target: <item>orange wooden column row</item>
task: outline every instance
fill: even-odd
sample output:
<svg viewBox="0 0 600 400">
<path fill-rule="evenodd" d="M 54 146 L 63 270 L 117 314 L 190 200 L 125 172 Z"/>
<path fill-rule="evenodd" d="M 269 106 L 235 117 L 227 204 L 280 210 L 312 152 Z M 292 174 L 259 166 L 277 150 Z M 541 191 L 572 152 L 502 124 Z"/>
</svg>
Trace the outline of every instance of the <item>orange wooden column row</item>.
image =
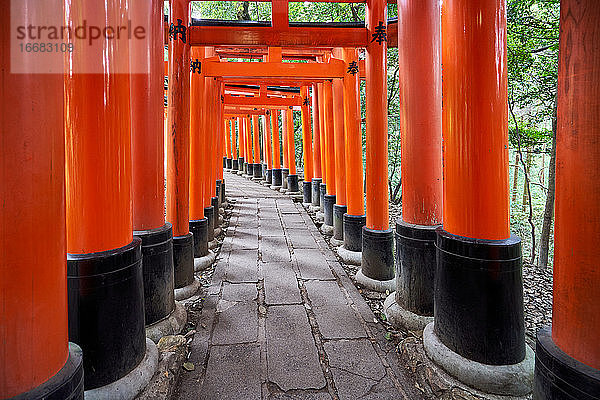
<svg viewBox="0 0 600 400">
<path fill-rule="evenodd" d="M 259 123 L 259 116 L 257 115 L 253 115 L 252 118 L 253 135 L 254 157 L 254 162 L 255 164 L 260 163 L 260 143 L 259 136 L 260 138 Z"/>
<path fill-rule="evenodd" d="M 320 129 L 320 113 L 318 88 L 318 84 L 312 84 L 312 109 L 313 143 L 313 154 L 314 178 L 322 178 L 322 167 L 321 152 Z"/>
<path fill-rule="evenodd" d="M 205 172 L 203 182 L 203 190 L 204 208 L 212 207 L 211 199 L 215 196 L 216 192 L 214 166 L 214 159 L 217 158 L 213 156 L 215 147 L 214 122 L 215 113 L 216 109 L 215 104 L 215 88 L 216 80 L 212 78 L 204 78 L 204 91 L 203 102 L 204 106 L 202 111 L 203 119 L 204 152 L 205 162 Z M 209 56 L 207 47 L 205 56 Z"/>
<path fill-rule="evenodd" d="M 344 90 L 344 110 L 345 146 L 346 178 L 347 214 L 355 216 L 364 215 L 363 163 L 362 154 L 362 138 L 361 121 L 359 91 L 359 80 L 358 71 L 353 72 L 352 68 L 343 80 Z M 349 66 L 352 62 L 358 64 L 358 52 L 356 49 L 344 48 L 342 54 L 344 60 Z"/>
<path fill-rule="evenodd" d="M 231 131 L 231 144 L 232 158 L 237 160 L 238 156 L 237 144 L 236 133 L 236 123 L 237 121 L 239 125 L 239 118 L 234 119 L 231 120 L 232 133 Z"/>
<path fill-rule="evenodd" d="M 335 141 L 334 124 L 333 85 L 331 81 L 327 81 L 323 83 L 323 97 L 324 117 L 323 117 L 325 137 L 325 156 L 327 184 L 326 188 L 328 195 L 336 195 L 336 179 L 335 158 Z"/>
<path fill-rule="evenodd" d="M 244 130 L 245 132 L 245 127 L 244 118 L 242 117 L 238 117 L 238 133 L 239 153 L 239 157 L 245 157 L 245 152 L 246 154 L 245 147 L 245 135 Z"/>
<path fill-rule="evenodd" d="M 301 107 L 302 126 L 303 148 L 304 179 L 305 182 L 312 182 L 313 174 L 313 162 L 312 143 L 311 120 L 309 105 L 310 103 L 310 98 L 309 91 L 307 86 L 302 86 L 301 91 L 301 95 L 303 99 L 303 103 Z"/>
<path fill-rule="evenodd" d="M 294 131 L 293 112 L 291 108 L 285 110 L 287 130 L 286 128 L 287 138 L 287 153 L 289 173 L 291 176 L 296 174 L 295 146 Z"/>
<path fill-rule="evenodd" d="M 288 123 L 287 124 L 288 115 L 286 110 L 281 111 L 281 132 L 282 130 L 281 137 L 282 144 L 283 162 L 283 169 L 289 169 L 289 152 L 288 148 L 289 144 Z"/>
<path fill-rule="evenodd" d="M 399 1 L 398 42 L 404 44 L 398 48 L 399 65 L 401 154 L 402 164 L 401 172 L 402 182 L 402 220 L 408 223 L 420 225 L 437 225 L 442 223 L 443 199 L 442 168 L 441 102 L 441 70 L 440 53 L 441 43 L 440 6 L 437 0 L 418 2 Z M 423 41 L 423 36 L 429 40 Z"/>
<path fill-rule="evenodd" d="M 250 116 L 246 116 L 245 118 L 244 116 L 245 131 L 245 135 L 246 153 L 247 157 L 246 162 L 251 165 L 254 161 L 253 160 L 252 141 L 251 122 L 251 118 Z"/>
<path fill-rule="evenodd" d="M 140 14 L 132 16 L 137 20 L 143 20 L 148 29 L 148 40 L 131 40 L 130 63 L 138 63 L 137 71 L 146 71 L 146 73 L 133 73 L 131 77 L 132 159 L 133 205 L 133 229 L 137 231 L 158 228 L 165 224 L 164 208 L 165 193 L 164 182 L 164 49 L 163 2 L 155 0 L 131 7 L 130 11 Z"/>
<path fill-rule="evenodd" d="M 224 104 L 223 100 L 224 90 L 224 85 L 222 80 L 217 80 L 217 86 L 218 94 L 216 99 L 217 107 L 216 119 L 214 126 L 216 126 L 218 130 L 218 135 L 217 139 L 218 147 L 216 154 L 215 162 L 216 174 L 216 180 L 221 181 L 223 180 L 223 166 L 224 142 L 224 137 L 226 133 L 223 122 L 224 118 Z"/>
<path fill-rule="evenodd" d="M 173 237 L 183 236 L 189 234 L 189 187 L 190 165 L 190 146 L 189 121 L 190 97 L 189 91 L 190 79 L 190 46 L 184 42 L 181 35 L 172 35 L 169 39 L 169 77 L 167 139 L 167 191 L 166 214 L 167 220 L 173 225 Z M 189 19 L 189 10 L 188 3 L 183 0 L 173 0 L 171 4 L 171 14 L 173 21 L 181 19 L 186 26 Z"/>
<path fill-rule="evenodd" d="M 336 204 L 341 205 L 346 205 L 346 172 L 345 149 L 345 137 L 344 114 L 344 85 L 342 79 L 334 79 L 333 86 L 333 116 L 334 144 L 333 148 L 334 152 L 335 176 Z"/>
<path fill-rule="evenodd" d="M 208 163 L 206 142 L 205 125 L 203 119 L 206 117 L 204 107 L 204 99 L 205 79 L 199 68 L 192 68 L 191 73 L 190 104 L 190 165 L 191 171 L 190 175 L 189 218 L 193 222 L 204 218 L 205 196 L 205 181 L 207 180 L 208 168 Z M 204 59 L 205 51 L 204 47 L 191 47 L 191 59 L 193 63 L 197 62 L 202 63 Z"/>
<path fill-rule="evenodd" d="M 224 120 L 225 140 L 225 149 L 226 153 L 225 154 L 226 158 L 230 159 L 232 158 L 231 145 L 231 121 L 230 119 L 226 119 Z"/>
<path fill-rule="evenodd" d="M 273 163 L 273 169 L 281 169 L 281 157 L 279 141 L 279 135 L 278 116 L 279 110 L 271 110 L 271 129 L 272 133 Z"/>
<path fill-rule="evenodd" d="M 383 0 L 367 0 L 367 6 L 368 10 L 366 24 L 370 38 L 366 51 L 366 191 L 367 206 L 366 215 L 366 225 L 368 229 L 383 230 L 389 229 L 388 176 L 388 153 L 387 86 L 387 40 L 384 35 L 387 29 L 387 3 Z"/>
<path fill-rule="evenodd" d="M 272 170 L 273 166 L 272 156 L 271 141 L 272 136 L 271 134 L 270 113 L 262 117 L 264 136 L 264 155 L 267 165 L 267 170 Z"/>
<path fill-rule="evenodd" d="M 600 224 L 600 186 L 598 182 L 600 166 L 600 79 L 598 72 L 600 61 L 600 51 L 598 47 L 600 40 L 600 3 L 590 0 L 579 1 L 563 0 L 561 4 L 561 25 L 559 58 L 556 175 L 556 201 L 553 315 L 552 322 L 552 339 L 566 354 L 587 365 L 600 371 L 600 291 L 600 269 L 598 265 L 600 242 L 598 231 Z"/>
<path fill-rule="evenodd" d="M 64 76 L 60 74 L 11 74 L 11 58 L 6 54 L 0 58 L 0 73 L 2 84 L 0 130 L 0 203 L 0 260 L 0 349 L 0 398 L 10 398 L 40 385 L 56 374 L 65 365 L 68 355 L 67 310 L 65 174 L 65 148 L 63 94 Z M 48 3 L 31 0 L 22 0 L 14 3 L 12 12 L 25 16 L 33 9 L 60 18 L 65 11 L 52 9 Z M 7 45 L 10 41 L 11 11 L 5 10 L 0 16 L 0 40 Z"/>
<path fill-rule="evenodd" d="M 489 26 L 497 23 L 497 10 L 505 10 L 506 5 L 498 0 L 482 4 L 466 1 L 456 1 L 444 5 L 442 32 L 443 39 L 442 56 L 444 88 L 443 109 L 444 176 L 443 221 L 444 229 L 452 234 L 472 238 L 496 240 L 509 238 L 508 131 L 506 45 L 497 47 L 496 40 L 506 43 L 506 28 L 499 39 L 489 33 L 497 30 Z M 468 35 L 461 30 L 449 28 L 457 25 L 464 26 Z M 479 54 L 477 58 L 469 57 L 471 53 Z"/>
</svg>

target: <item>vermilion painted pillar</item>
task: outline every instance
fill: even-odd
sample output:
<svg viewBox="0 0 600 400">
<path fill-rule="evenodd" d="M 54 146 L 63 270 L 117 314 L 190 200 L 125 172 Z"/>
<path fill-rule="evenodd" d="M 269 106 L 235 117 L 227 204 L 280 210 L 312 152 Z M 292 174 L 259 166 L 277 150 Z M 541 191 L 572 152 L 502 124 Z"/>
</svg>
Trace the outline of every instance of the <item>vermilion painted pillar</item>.
<svg viewBox="0 0 600 400">
<path fill-rule="evenodd" d="M 257 179 L 262 179 L 262 165 L 260 161 L 260 143 L 259 136 L 260 138 L 259 125 L 259 115 L 253 115 L 252 118 L 253 130 L 254 144 L 253 142 L 254 148 L 254 156 L 253 177 Z"/>
<path fill-rule="evenodd" d="M 330 80 L 323 83 L 323 107 L 324 111 L 323 120 L 325 139 L 323 143 L 325 150 L 324 156 L 326 167 L 326 193 L 323 200 L 324 223 L 322 229 L 326 234 L 333 235 L 333 208 L 336 201 L 336 178 L 335 159 L 335 136 L 334 115 L 333 92 L 333 84 Z"/>
<path fill-rule="evenodd" d="M 287 193 L 291 195 L 299 194 L 298 176 L 296 172 L 295 147 L 293 112 L 291 105 L 285 112 L 286 133 L 287 141 L 287 148 L 289 173 L 287 177 L 288 189 Z"/>
<path fill-rule="evenodd" d="M 209 248 L 213 248 L 216 243 L 214 239 L 218 234 L 218 219 L 219 201 L 217 195 L 217 167 L 219 155 L 218 154 L 218 139 L 220 135 L 218 128 L 219 114 L 219 101 L 220 85 L 216 78 L 207 78 L 205 82 L 206 97 L 207 101 L 206 116 L 207 147 L 208 151 L 207 157 L 209 166 L 208 175 L 208 194 L 209 206 L 205 208 L 205 214 L 209 221 Z M 206 57 L 213 56 L 216 54 L 214 48 L 206 47 Z"/>
<path fill-rule="evenodd" d="M 232 166 L 232 161 L 231 163 L 232 157 L 231 137 L 232 131 L 232 121 L 229 119 L 224 119 L 225 139 L 225 147 L 226 151 L 225 158 L 225 162 L 224 166 L 227 170 L 231 170 Z"/>
<path fill-rule="evenodd" d="M 320 140 L 321 135 L 320 130 L 320 112 L 319 99 L 318 84 L 312 84 L 312 109 L 313 143 L 314 176 L 312 182 L 312 205 L 316 207 L 320 207 L 320 187 L 323 182 L 322 175 L 321 141 Z"/>
<path fill-rule="evenodd" d="M 205 214 L 205 195 L 208 166 L 208 156 L 209 152 L 206 146 L 206 134 L 203 118 L 206 118 L 206 111 L 204 110 L 205 80 L 201 67 L 204 60 L 205 52 L 204 47 L 191 47 L 191 63 L 190 116 L 190 166 L 191 170 L 190 177 L 189 228 L 193 235 L 194 243 L 194 257 L 204 257 L 209 255 L 209 222 Z"/>
<path fill-rule="evenodd" d="M 213 206 L 213 192 L 215 189 L 215 183 L 213 176 L 214 152 L 214 127 L 213 120 L 215 109 L 213 88 L 216 80 L 211 77 L 204 77 L 204 88 L 202 100 L 201 118 L 202 131 L 200 136 L 204 160 L 203 160 L 201 173 L 203 186 L 202 193 L 203 203 L 204 209 L 203 213 L 207 220 L 208 228 L 207 239 L 209 243 L 209 248 L 214 241 L 215 231 L 215 210 Z M 205 47 L 205 57 L 209 56 L 209 49 Z"/>
<path fill-rule="evenodd" d="M 184 0 L 172 0 L 170 20 L 174 31 L 169 37 L 169 80 L 167 134 L 167 187 L 166 218 L 173 226 L 173 245 L 175 269 L 175 288 L 180 289 L 193 285 L 196 281 L 193 275 L 194 251 L 194 241 L 193 234 L 189 232 L 189 190 L 190 168 L 190 133 L 189 128 L 190 120 L 189 116 L 190 102 L 190 49 L 187 34 L 177 33 L 181 24 L 187 29 L 189 14 L 188 3 Z M 186 290 L 177 290 L 176 299 L 185 298 Z"/>
<path fill-rule="evenodd" d="M 343 245 L 343 216 L 347 211 L 346 188 L 346 175 L 345 144 L 344 107 L 344 85 L 342 79 L 334 79 L 333 85 L 334 137 L 334 154 L 336 190 L 336 201 L 333 207 L 333 224 L 334 230 L 332 239 L 335 245 Z M 341 50 L 338 50 L 339 55 L 341 58 Z"/>
<path fill-rule="evenodd" d="M 281 154 L 280 149 L 279 134 L 278 115 L 279 111 L 275 109 L 271 111 L 271 122 L 273 161 L 273 182 L 271 188 L 276 189 L 282 186 Z"/>
<path fill-rule="evenodd" d="M 101 46 L 76 46 L 78 53 L 68 61 L 70 73 L 65 81 L 66 183 L 67 264 L 69 311 L 69 338 L 80 345 L 84 353 L 85 390 L 105 391 L 108 398 L 113 390 L 103 387 L 109 384 L 116 390 L 130 390 L 121 378 L 138 368 L 145 369 L 148 365 L 142 362 L 148 355 L 157 363 L 157 354 L 153 342 L 145 339 L 143 282 L 141 240 L 133 237 L 132 192 L 131 111 L 130 107 L 129 40 L 106 40 Z M 104 2 L 73 2 L 67 13 L 68 22 L 75 26 L 82 24 L 85 17 L 92 16 L 111 26 L 126 25 L 130 17 L 127 2 L 115 0 Z"/>
<path fill-rule="evenodd" d="M 224 85 L 222 79 L 217 79 L 217 90 L 216 105 L 217 109 L 216 114 L 216 120 L 214 126 L 217 127 L 217 156 L 215 161 L 216 165 L 216 196 L 218 200 L 218 213 L 220 212 L 221 206 L 225 201 L 225 185 L 223 177 L 223 171 L 224 167 L 222 162 L 225 132 L 223 123 L 222 123 L 224 115 Z"/>
<path fill-rule="evenodd" d="M 266 115 L 262 117 L 263 124 L 264 140 L 264 155 L 267 164 L 267 168 L 265 180 L 268 185 L 272 184 L 273 157 L 272 153 L 271 142 L 272 135 L 271 132 L 270 113 L 268 110 Z"/>
<path fill-rule="evenodd" d="M 303 202 L 308 206 L 312 201 L 312 181 L 314 172 L 313 163 L 312 141 L 311 122 L 310 107 L 309 109 L 310 101 L 309 86 L 302 86 L 301 90 L 301 94 L 303 101 L 301 108 L 302 128 L 303 150 L 304 177 L 303 186 Z"/>
<path fill-rule="evenodd" d="M 289 164 L 290 163 L 289 156 L 289 132 L 288 134 L 289 126 L 287 121 L 288 117 L 286 110 L 282 110 L 281 115 L 281 124 L 282 138 L 281 136 L 283 158 L 282 179 L 282 189 L 288 190 L 288 177 L 290 173 Z"/>
<path fill-rule="evenodd" d="M 318 83 L 317 88 L 318 102 L 319 112 L 318 112 L 320 140 L 320 153 L 322 177 L 322 182 L 320 185 L 319 196 L 320 208 L 321 212 L 324 212 L 325 202 L 324 197 L 327 193 L 327 163 L 325 155 L 326 153 L 326 136 L 324 120 L 324 88 L 322 83 Z"/>
<path fill-rule="evenodd" d="M 131 40 L 130 63 L 137 73 L 131 74 L 131 124 L 132 146 L 133 216 L 134 235 L 142 240 L 142 265 L 144 278 L 145 322 L 147 326 L 157 324 L 148 328 L 148 336 L 158 341 L 157 330 L 166 334 L 180 333 L 175 331 L 167 318 L 175 310 L 174 295 L 174 277 L 172 227 L 170 223 L 165 223 L 164 208 L 165 201 L 164 174 L 164 60 L 163 16 L 164 4 L 160 0 L 130 3 L 130 12 L 134 21 L 144 22 L 144 26 L 148 28 L 148 38 L 144 40 Z M 177 315 L 186 315 L 180 311 Z"/>
<path fill-rule="evenodd" d="M 49 390 L 56 389 L 58 397 L 83 399 L 83 370 L 81 349 L 75 343 L 69 343 L 67 323 L 67 295 L 65 199 L 65 149 L 63 91 L 64 80 L 62 74 L 11 74 L 11 57 L 3 53 L 0 62 L 2 116 L 0 120 L 0 221 L 0 305 L 0 398 L 45 399 Z M 27 21 L 33 9 L 60 20 L 65 11 L 49 7 L 52 2 L 40 3 L 34 0 L 24 0 L 13 4 L 12 15 L 8 9 L 0 15 L 0 40 L 6 48 L 11 39 L 11 18 Z"/>
<path fill-rule="evenodd" d="M 246 147 L 245 149 L 246 153 L 245 174 L 249 176 L 253 175 L 254 155 L 253 157 L 252 142 L 251 119 L 251 115 L 247 115 L 244 119 L 244 123 L 245 143 Z"/>
<path fill-rule="evenodd" d="M 502 0 L 475 1 L 469 0 L 443 1 L 442 20 L 443 109 L 442 118 L 444 151 L 443 228 L 438 228 L 436 241 L 437 255 L 434 289 L 435 314 L 433 323 L 426 326 L 424 341 L 428 355 L 439 365 L 464 383 L 487 392 L 506 395 L 524 395 L 530 392 L 533 372 L 533 353 L 525 344 L 524 328 L 520 238 L 510 235 L 509 222 L 508 144 L 506 2 Z M 454 368 L 459 358 L 464 369 Z"/>
<path fill-rule="evenodd" d="M 388 141 L 387 98 L 387 6 L 384 0 L 367 0 L 366 25 L 368 32 L 368 41 L 365 64 L 366 70 L 366 225 L 363 229 L 363 245 L 361 267 L 356 276 L 357 282 L 370 289 L 382 291 L 393 291 L 395 287 L 393 247 L 393 232 L 389 227 L 388 174 Z"/>
<path fill-rule="evenodd" d="M 238 154 L 237 141 L 236 137 L 237 127 L 239 124 L 239 118 L 235 118 L 234 120 L 232 117 L 231 122 L 232 130 L 231 134 L 232 150 L 232 170 L 234 173 L 239 170 L 238 158 Z"/>
<path fill-rule="evenodd" d="M 338 249 L 338 254 L 347 263 L 360 265 L 362 246 L 362 229 L 366 222 L 364 206 L 363 164 L 362 151 L 362 138 L 359 89 L 358 50 L 346 47 L 342 52 L 342 56 L 347 65 L 347 75 L 343 78 L 344 102 L 345 154 L 347 211 L 343 218 L 343 246 Z"/>
<path fill-rule="evenodd" d="M 244 155 L 245 151 L 244 138 L 244 126 L 242 117 L 237 117 L 238 135 L 238 146 L 239 150 L 238 159 L 238 173 L 240 176 L 243 171 L 244 165 Z"/>
<path fill-rule="evenodd" d="M 400 85 L 400 125 L 402 166 L 401 170 L 402 186 L 402 217 L 396 221 L 396 293 L 388 298 L 386 313 L 393 324 L 410 329 L 423 329 L 432 319 L 434 310 L 433 295 L 436 258 L 435 244 L 437 227 L 442 223 L 443 190 L 442 179 L 441 90 L 441 71 L 440 54 L 441 48 L 440 5 L 438 0 L 423 1 L 418 4 L 404 0 L 399 0 L 399 10 L 398 41 L 405 44 L 399 47 Z M 423 36 L 429 40 L 423 41 Z"/>
<path fill-rule="evenodd" d="M 598 250 L 600 246 L 597 228 L 600 218 L 600 187 L 598 183 L 598 172 L 600 168 L 600 102 L 599 97 L 600 79 L 597 68 L 600 61 L 599 40 L 600 4 L 591 0 L 579 1 L 561 1 L 561 20 L 557 108 L 556 213 L 554 241 L 554 287 L 552 328 L 541 329 L 537 336 L 534 398 L 542 400 L 594 398 L 600 394 L 600 303 L 599 299 L 600 273 L 598 266 Z"/>
</svg>

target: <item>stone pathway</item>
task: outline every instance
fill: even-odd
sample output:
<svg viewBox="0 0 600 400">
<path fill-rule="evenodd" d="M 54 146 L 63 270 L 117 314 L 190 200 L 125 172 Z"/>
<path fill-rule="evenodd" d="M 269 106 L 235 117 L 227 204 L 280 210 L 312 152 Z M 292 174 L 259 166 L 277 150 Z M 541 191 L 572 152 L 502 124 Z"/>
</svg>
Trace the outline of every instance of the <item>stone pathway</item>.
<svg viewBox="0 0 600 400">
<path fill-rule="evenodd" d="M 226 172 L 227 197 L 235 202 L 229 226 L 211 284 L 206 293 L 201 317 L 191 345 L 189 361 L 195 364 L 193 372 L 182 371 L 174 399 L 244 399 L 305 399 L 310 400 L 333 399 L 347 400 L 368 399 L 421 399 L 420 393 L 406 380 L 397 364 L 397 356 L 383 337 L 383 330 L 302 206 L 284 195 L 235 175 Z"/>
</svg>

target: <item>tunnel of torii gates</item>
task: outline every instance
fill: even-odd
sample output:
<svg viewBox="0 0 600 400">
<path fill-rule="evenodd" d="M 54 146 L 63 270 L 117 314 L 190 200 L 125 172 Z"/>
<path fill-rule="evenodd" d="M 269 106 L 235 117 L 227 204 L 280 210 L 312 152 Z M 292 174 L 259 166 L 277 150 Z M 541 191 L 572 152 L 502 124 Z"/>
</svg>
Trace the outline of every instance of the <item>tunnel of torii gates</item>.
<svg viewBox="0 0 600 400">
<path fill-rule="evenodd" d="M 362 266 L 355 279 L 366 288 L 393 292 L 384 303 L 388 319 L 398 326 L 422 331 L 427 356 L 461 382 L 486 392 L 522 396 L 533 390 L 537 399 L 593 399 L 600 395 L 600 253 L 600 185 L 596 176 L 600 168 L 600 3 L 595 0 L 562 0 L 558 97 L 554 294 L 552 327 L 539 331 L 536 355 L 525 345 L 520 240 L 509 232 L 506 2 L 496 0 L 398 0 L 398 21 L 388 21 L 385 0 L 368 0 L 365 23 L 289 23 L 287 0 L 273 1 L 271 23 L 191 20 L 187 0 L 172 0 L 167 30 L 163 24 L 163 0 L 134 2 L 107 0 L 93 12 L 105 12 L 105 21 L 117 23 L 136 13 L 147 18 L 153 45 L 148 49 L 124 42 L 102 55 L 83 49 L 72 62 L 105 62 L 104 74 L 10 74 L 8 56 L 2 56 L 2 220 L 0 286 L 0 398 L 54 399 L 83 398 L 105 398 L 111 389 L 133 398 L 150 379 L 147 372 L 139 385 L 123 384 L 124 376 L 156 365 L 158 337 L 178 332 L 186 320 L 185 311 L 177 301 L 195 294 L 199 284 L 193 273 L 212 264 L 214 239 L 225 198 L 223 170 L 239 171 L 293 194 L 301 191 L 306 208 L 324 213 L 325 232 L 333 235 L 341 259 Z M 399 43 L 402 179 L 402 214 L 393 231 L 388 223 L 386 49 Z M 363 201 L 363 168 L 358 85 L 362 75 L 366 81 L 366 205 Z M 300 187 L 294 148 L 293 110 L 301 110 L 304 179 Z M 163 47 L 166 39 L 169 49 L 166 141 L 163 118 Z M 110 66 L 126 65 L 131 62 L 148 64 L 150 74 L 116 74 Z M 43 11 L 44 3 L 26 0 L 13 4 L 13 12 Z M 72 0 L 70 17 L 73 22 L 89 11 L 87 2 Z M 9 13 L 2 13 L 2 42 L 9 42 Z M 226 58 L 254 58 L 261 62 L 227 62 Z M 366 49 L 364 63 L 358 60 L 358 49 Z"/>
</svg>

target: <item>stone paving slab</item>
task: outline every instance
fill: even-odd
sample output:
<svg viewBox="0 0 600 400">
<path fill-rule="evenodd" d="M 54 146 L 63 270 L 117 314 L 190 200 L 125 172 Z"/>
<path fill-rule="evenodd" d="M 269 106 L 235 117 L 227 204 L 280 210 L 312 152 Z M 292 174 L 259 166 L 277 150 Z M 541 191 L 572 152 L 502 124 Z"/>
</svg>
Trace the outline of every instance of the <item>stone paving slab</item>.
<svg viewBox="0 0 600 400">
<path fill-rule="evenodd" d="M 422 398 L 406 380 L 395 364 L 393 369 L 388 362 L 395 354 L 383 337 L 384 330 L 373 319 L 373 314 L 303 207 L 287 196 L 235 175 L 225 173 L 227 196 L 231 204 L 229 224 L 212 277 L 212 283 L 203 290 L 204 302 L 190 347 L 189 361 L 195 365 L 194 371 L 182 371 L 174 399 L 183 400 L 202 399 L 227 400 L 250 399 L 301 400 L 360 399 L 367 400 L 417 400 Z"/>
<path fill-rule="evenodd" d="M 269 306 L 266 322 L 267 348 L 267 368 L 269 380 L 285 391 L 292 389 L 318 389 L 324 387 L 326 383 L 320 364 L 318 355 L 305 309 L 302 305 Z"/>
</svg>

